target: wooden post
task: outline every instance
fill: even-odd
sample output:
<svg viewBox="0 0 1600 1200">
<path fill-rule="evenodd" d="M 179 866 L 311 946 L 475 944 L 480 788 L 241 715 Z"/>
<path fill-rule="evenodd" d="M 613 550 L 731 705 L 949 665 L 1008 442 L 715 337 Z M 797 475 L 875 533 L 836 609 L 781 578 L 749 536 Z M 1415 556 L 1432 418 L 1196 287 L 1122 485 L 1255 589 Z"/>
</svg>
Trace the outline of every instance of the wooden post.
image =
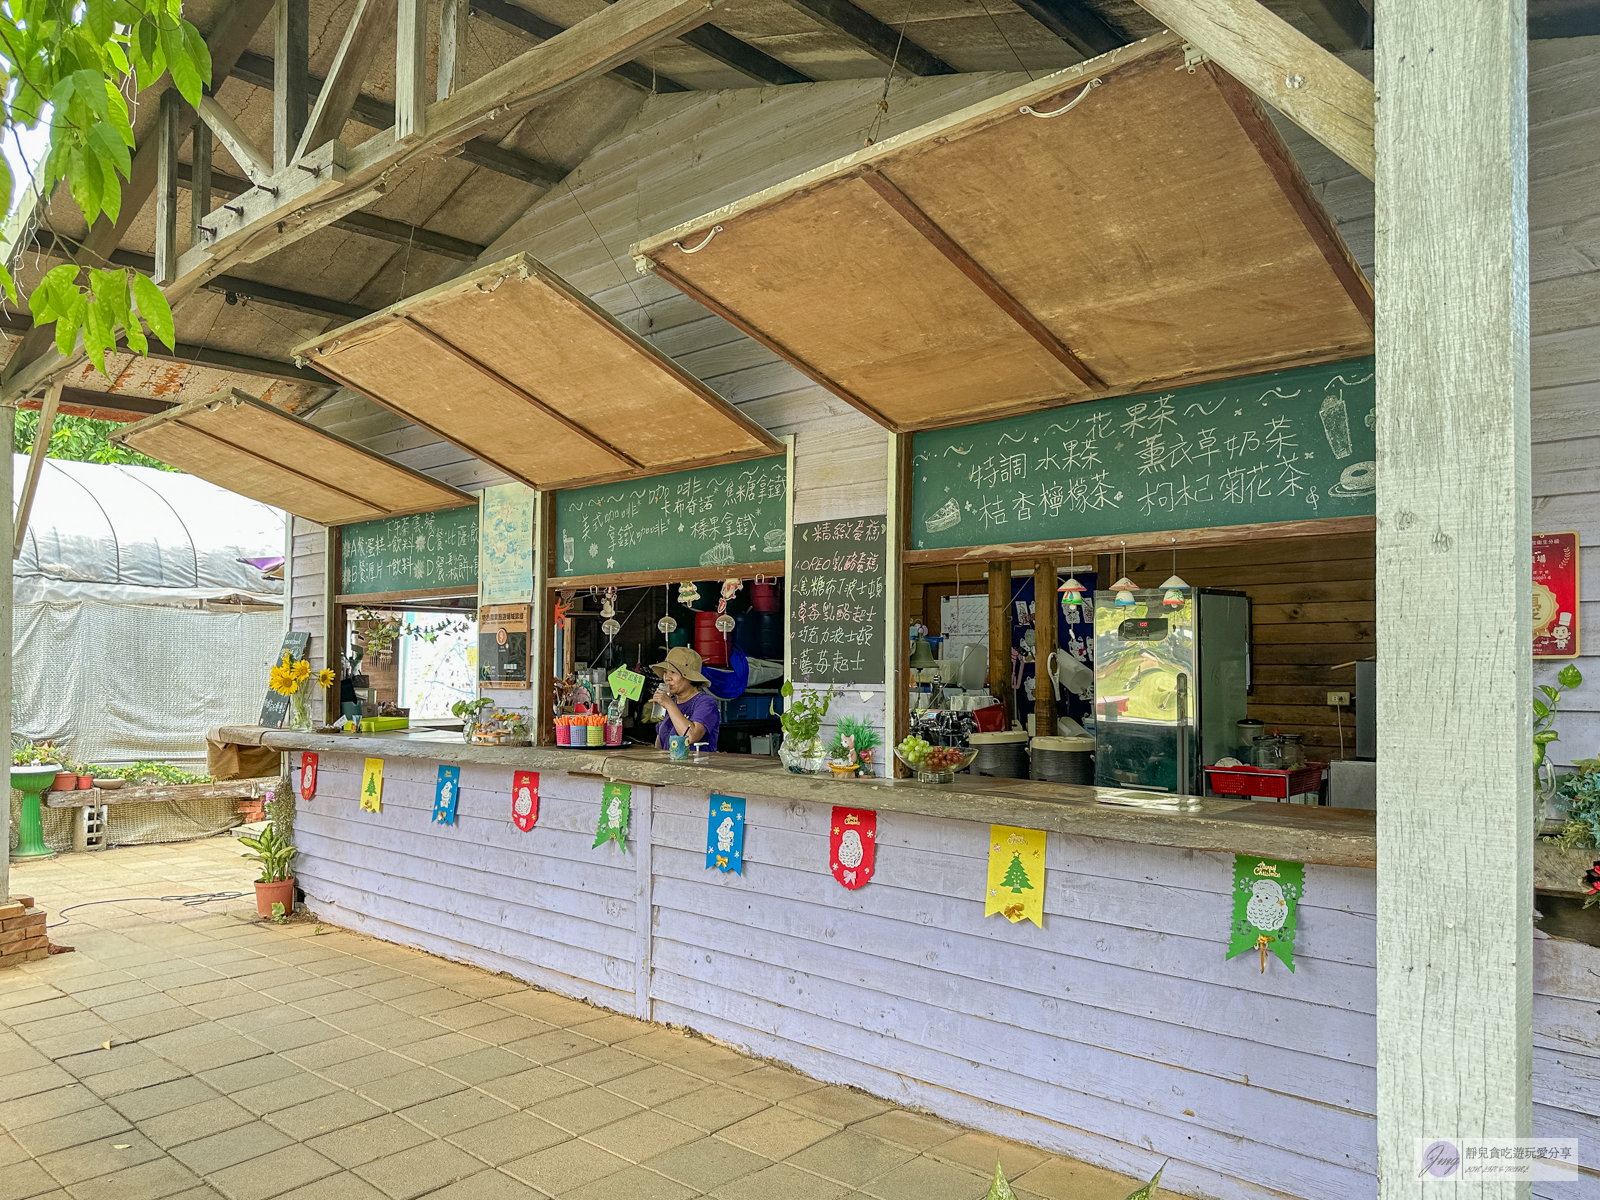
<svg viewBox="0 0 1600 1200">
<path fill-rule="evenodd" d="M 65 382 L 59 379 L 52 383 L 41 406 L 36 433 L 22 492 L 16 508 L 13 531 L 13 559 L 19 557 L 25 538 L 33 502 L 53 431 L 53 425 Z"/>
<path fill-rule="evenodd" d="M 1057 648 L 1058 638 L 1057 579 L 1059 575 L 1055 558 L 1043 558 L 1036 561 L 1034 572 L 1035 616 L 1035 695 L 1034 708 L 1036 736 L 1055 736 L 1057 709 L 1050 677 L 1051 660 Z"/>
<path fill-rule="evenodd" d="M 11 556 L 0 554 L 0 595 L 6 599 L 0 606 L 0 740 L 0 744 L 11 746 L 13 714 L 12 701 L 13 569 Z M 9 498 L 13 485 L 13 456 L 8 450 L 14 445 L 16 408 L 9 404 L 0 407 L 0 435 L 8 452 L 0 455 L 0 492 Z M 0 808 L 0 904 L 9 900 L 10 791 L 8 787 L 6 801 Z M 6 521 L 0 527 L 0 538 L 12 541 L 14 534 L 11 504 L 2 505 Z"/>
<path fill-rule="evenodd" d="M 886 607 L 886 638 L 885 739 L 888 745 L 882 752 L 886 776 L 910 775 L 891 752 L 909 733 L 909 624 L 903 556 L 907 548 L 911 522 L 912 462 L 912 435 L 887 432 L 888 525 L 886 542 L 888 593 Z"/>
<path fill-rule="evenodd" d="M 532 681 L 534 740 L 535 745 L 554 745 L 554 682 L 555 676 L 553 615 L 555 595 L 550 586 L 551 567 L 555 560 L 555 530 L 556 492 L 541 491 L 536 493 L 533 540 L 534 560 L 534 584 L 531 638 L 532 661 L 530 667 Z"/>
<path fill-rule="evenodd" d="M 296 148 L 305 128 L 309 107 L 308 64 L 309 56 L 309 0 L 276 0 L 274 12 L 274 76 L 273 161 L 275 171 L 283 171 L 293 162 Z"/>
<path fill-rule="evenodd" d="M 989 670 L 990 692 L 1001 702 L 1008 725 L 1016 712 L 1011 690 L 1011 615 L 1012 565 L 1010 560 L 988 562 L 989 626 Z"/>
<path fill-rule="evenodd" d="M 203 121 L 196 121 L 192 133 L 191 147 L 190 226 L 190 246 L 200 245 L 202 240 L 201 223 L 210 211 L 212 200 L 212 132 Z"/>
<path fill-rule="evenodd" d="M 157 145 L 154 281 L 164 286 L 176 279 L 178 257 L 177 232 L 178 105 L 181 98 L 175 88 L 170 88 L 160 96 L 155 134 Z"/>
<path fill-rule="evenodd" d="M 331 526 L 325 530 L 324 587 L 324 666 L 334 668 L 336 675 L 334 688 L 324 693 L 325 717 L 326 723 L 333 723 L 341 714 L 339 702 L 344 636 L 343 608 L 335 601 L 341 591 L 342 555 L 342 526 Z"/>
<path fill-rule="evenodd" d="M 470 12 L 468 0 L 443 0 L 440 7 L 435 98 L 442 100 L 454 93 L 464 79 L 466 63 L 468 24 Z"/>
<path fill-rule="evenodd" d="M 395 139 L 400 142 L 416 140 L 426 133 L 427 107 L 430 100 L 426 68 L 429 16 L 428 0 L 398 0 L 395 96 Z M 444 65 L 441 41 L 440 68 Z"/>
<path fill-rule="evenodd" d="M 1529 339 L 1529 285 L 1526 10 L 1524 2 L 1464 5 L 1457 0 L 1380 0 L 1376 8 L 1377 156 L 1377 571 L 1377 1032 L 1379 1173 L 1385 1199 L 1427 1195 L 1415 1164 L 1415 1139 L 1530 1136 L 1532 858 Z M 1443 864 L 1450 877 L 1471 881 L 1469 901 L 1452 904 L 1437 888 Z M 1527 1183 L 1481 1183 L 1483 1196 L 1526 1197 Z"/>
</svg>

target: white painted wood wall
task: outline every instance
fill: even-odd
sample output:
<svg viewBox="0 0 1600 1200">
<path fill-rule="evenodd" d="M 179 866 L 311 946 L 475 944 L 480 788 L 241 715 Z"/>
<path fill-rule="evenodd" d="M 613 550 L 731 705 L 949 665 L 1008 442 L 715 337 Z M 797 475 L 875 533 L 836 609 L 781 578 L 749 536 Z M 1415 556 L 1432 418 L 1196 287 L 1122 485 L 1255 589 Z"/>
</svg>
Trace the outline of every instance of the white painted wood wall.
<svg viewBox="0 0 1600 1200">
<path fill-rule="evenodd" d="M 602 781 L 544 772 L 539 825 L 526 835 L 510 823 L 511 769 L 463 765 L 456 827 L 431 825 L 435 762 L 389 759 L 381 815 L 358 810 L 361 758 L 323 753 L 317 799 L 297 806 L 298 880 L 320 918 L 501 972 L 626 1013 L 687 1026 L 820 1077 L 1105 1166 L 1147 1176 L 1170 1156 L 1164 1182 L 1181 1193 L 1243 1200 L 1272 1195 L 1337 1200 L 1376 1196 L 1374 873 L 1310 865 L 1294 974 L 1273 960 L 1263 976 L 1254 955 L 1223 961 L 1230 911 L 1231 856 L 1049 835 L 1044 929 L 982 917 L 987 825 L 881 812 L 876 875 L 861 891 L 841 889 L 827 868 L 829 805 L 749 796 L 743 877 L 705 870 L 707 792 L 635 786 L 629 852 L 592 847 Z M 1535 942 L 1535 1134 L 1580 1138 L 1584 1165 L 1600 1171 L 1600 950 L 1550 938 Z M 1600 1194 L 1600 1177 L 1548 1192 L 1552 1200 Z"/>
</svg>

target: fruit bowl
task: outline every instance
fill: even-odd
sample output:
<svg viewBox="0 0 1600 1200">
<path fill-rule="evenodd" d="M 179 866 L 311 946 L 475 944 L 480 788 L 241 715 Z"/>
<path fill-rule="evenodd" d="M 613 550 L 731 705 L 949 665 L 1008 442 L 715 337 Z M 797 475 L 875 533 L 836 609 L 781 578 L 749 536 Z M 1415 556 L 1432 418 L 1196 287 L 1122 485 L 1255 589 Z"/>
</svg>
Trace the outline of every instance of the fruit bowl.
<svg viewBox="0 0 1600 1200">
<path fill-rule="evenodd" d="M 930 747 L 917 758 L 908 757 L 906 753 L 896 746 L 895 753 L 900 762 L 915 773 L 917 781 L 926 784 L 947 784 L 953 782 L 956 773 L 967 768 L 977 756 L 977 750 L 954 747 L 936 747 Z"/>
</svg>

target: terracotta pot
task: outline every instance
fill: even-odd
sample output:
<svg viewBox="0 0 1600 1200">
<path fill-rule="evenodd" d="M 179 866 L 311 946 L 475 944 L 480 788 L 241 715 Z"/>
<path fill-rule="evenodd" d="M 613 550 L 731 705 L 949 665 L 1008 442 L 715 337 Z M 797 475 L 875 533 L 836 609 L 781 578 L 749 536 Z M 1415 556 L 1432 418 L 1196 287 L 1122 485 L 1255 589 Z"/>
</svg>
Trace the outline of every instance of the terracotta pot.
<svg viewBox="0 0 1600 1200">
<path fill-rule="evenodd" d="M 295 879 L 291 877 L 283 881 L 271 883 L 256 882 L 254 886 L 256 894 L 258 916 L 265 918 L 273 917 L 272 907 L 274 903 L 283 904 L 285 915 L 294 912 L 294 897 Z"/>
<path fill-rule="evenodd" d="M 94 779 L 92 775 L 79 775 L 77 778 L 77 788 L 80 790 L 91 790 L 94 786 Z"/>
<path fill-rule="evenodd" d="M 65 791 L 78 790 L 78 777 L 76 773 L 62 772 L 56 774 L 51 787 L 52 791 Z"/>
</svg>

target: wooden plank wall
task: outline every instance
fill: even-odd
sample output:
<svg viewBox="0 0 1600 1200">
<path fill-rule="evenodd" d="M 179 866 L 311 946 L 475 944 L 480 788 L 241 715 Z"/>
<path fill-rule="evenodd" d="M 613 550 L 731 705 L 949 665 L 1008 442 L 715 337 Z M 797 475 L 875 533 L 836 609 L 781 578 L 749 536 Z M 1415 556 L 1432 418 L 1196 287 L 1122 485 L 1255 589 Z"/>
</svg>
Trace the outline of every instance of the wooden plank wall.
<svg viewBox="0 0 1600 1200">
<path fill-rule="evenodd" d="M 325 597 L 324 593 L 326 529 L 304 518 L 294 517 L 290 571 L 291 586 L 289 629 L 310 634 L 308 657 L 314 673 L 327 665 L 325 626 Z M 313 714 L 314 719 L 321 720 L 319 712 Z"/>
<path fill-rule="evenodd" d="M 749 796 L 743 876 L 705 870 L 706 791 L 635 786 L 629 854 L 592 846 L 601 781 L 544 772 L 539 826 L 524 835 L 509 822 L 510 768 L 464 766 L 456 828 L 430 824 L 435 763 L 389 760 L 382 814 L 358 811 L 359 757 L 323 753 L 318 798 L 298 806 L 298 877 L 320 918 L 507 974 L 628 1013 L 688 1026 L 754 1053 L 973 1126 L 1143 1176 L 1171 1157 L 1164 1181 L 1179 1193 L 1248 1200 L 1268 1194 L 1326 1200 L 1376 1196 L 1374 873 L 1310 866 L 1295 971 L 1221 956 L 1231 908 L 1229 855 L 1049 835 L 1044 929 L 982 916 L 987 825 L 883 812 L 874 882 L 858 892 L 841 889 L 827 870 L 828 805 Z M 1579 1138 L 1584 1165 L 1600 1171 L 1600 950 L 1555 938 L 1535 941 L 1535 1135 Z"/>
<path fill-rule="evenodd" d="M 1600 37 L 1532 41 L 1529 46 L 1529 189 L 1533 526 L 1536 531 L 1579 530 L 1584 554 L 1580 632 L 1585 686 L 1562 703 L 1561 741 L 1551 748 L 1558 765 L 1600 753 L 1600 87 Z M 1373 269 L 1374 185 L 1284 119 L 1275 122 L 1351 250 L 1370 277 Z M 1536 662 L 1535 682 L 1553 682 L 1561 662 Z M 1369 53 L 1345 57 L 1371 77 Z"/>
</svg>

